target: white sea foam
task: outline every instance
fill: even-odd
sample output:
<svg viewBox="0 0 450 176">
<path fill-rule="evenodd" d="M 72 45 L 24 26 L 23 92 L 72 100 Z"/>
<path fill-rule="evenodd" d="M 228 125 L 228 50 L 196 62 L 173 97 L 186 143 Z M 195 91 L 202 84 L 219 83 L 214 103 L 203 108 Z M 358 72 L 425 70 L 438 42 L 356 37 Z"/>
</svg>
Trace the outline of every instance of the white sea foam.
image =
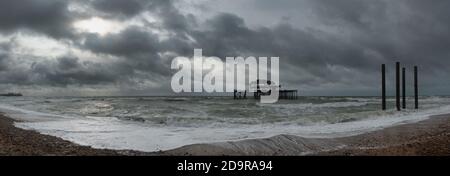
<svg viewBox="0 0 450 176">
<path fill-rule="evenodd" d="M 427 119 L 432 115 L 450 113 L 450 106 L 443 106 L 436 108 L 416 112 L 412 111 L 396 113 L 386 114 L 352 122 L 331 124 L 327 123 L 320 123 L 306 126 L 302 126 L 290 123 L 278 123 L 247 125 L 241 125 L 231 124 L 227 126 L 223 125 L 219 127 L 213 125 L 201 127 L 184 127 L 159 125 L 120 120 L 116 118 L 82 117 L 84 118 L 77 117 L 60 119 L 60 116 L 56 116 L 49 114 L 25 110 L 16 107 L 0 106 L 1 111 L 6 107 L 8 114 L 19 114 L 25 116 L 20 119 L 34 118 L 27 122 L 16 123 L 16 126 L 21 128 L 35 130 L 45 134 L 52 135 L 84 145 L 88 145 L 98 148 L 123 149 L 130 149 L 144 151 L 154 151 L 170 149 L 190 144 L 215 142 L 246 139 L 253 138 L 260 138 L 269 137 L 280 134 L 290 134 L 305 137 L 316 137 L 323 138 L 338 137 L 354 135 L 387 127 L 402 124 L 415 122 Z M 49 118 L 58 118 L 58 120 L 49 120 Z M 44 120 L 38 120 L 42 115 Z"/>
<path fill-rule="evenodd" d="M 0 104 L 0 112 L 4 112 L 5 113 L 9 115 L 7 116 L 14 118 L 14 119 L 23 121 L 32 122 L 38 121 L 59 120 L 70 118 L 73 118 L 69 116 L 68 116 L 52 114 L 53 113 L 47 113 L 34 111 L 8 105 Z"/>
<path fill-rule="evenodd" d="M 107 103 L 98 102 L 94 103 L 89 103 L 79 111 L 83 114 L 98 114 L 100 113 L 112 111 L 114 109 L 112 105 L 111 105 Z"/>
<path fill-rule="evenodd" d="M 306 109 L 309 108 L 336 108 L 355 107 L 364 106 L 370 104 L 367 102 L 331 102 L 329 103 L 315 103 L 317 104 L 311 103 L 291 104 L 264 104 L 258 103 L 259 106 L 267 107 L 284 108 Z"/>
</svg>

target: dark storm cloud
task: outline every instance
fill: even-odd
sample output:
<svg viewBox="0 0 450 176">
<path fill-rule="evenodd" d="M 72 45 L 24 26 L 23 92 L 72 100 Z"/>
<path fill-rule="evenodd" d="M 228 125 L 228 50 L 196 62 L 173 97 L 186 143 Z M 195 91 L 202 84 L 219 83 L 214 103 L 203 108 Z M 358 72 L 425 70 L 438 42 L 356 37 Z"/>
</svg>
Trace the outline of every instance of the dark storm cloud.
<svg viewBox="0 0 450 176">
<path fill-rule="evenodd" d="M 150 1 L 146 0 L 92 0 L 91 3 L 95 9 L 108 14 L 106 16 L 114 18 L 121 18 L 124 20 L 128 20 L 125 18 L 130 18 L 138 15 L 143 12 L 149 12 L 158 16 L 161 20 L 162 24 L 156 27 L 161 27 L 167 30 L 171 30 L 177 32 L 183 32 L 196 24 L 195 17 L 191 15 L 183 15 L 175 6 L 173 0 L 154 0 Z"/>
<path fill-rule="evenodd" d="M 122 16 L 129 17 L 134 16 L 140 13 L 144 10 L 146 5 L 149 1 L 137 0 L 94 0 L 96 1 L 91 1 L 92 5 L 94 8 L 103 12 L 114 14 L 116 17 L 117 15 Z"/>
<path fill-rule="evenodd" d="M 24 69 L 20 68 L 17 67 L 16 63 L 12 57 L 11 59 L 11 53 L 13 46 L 14 46 L 12 42 L 2 42 L 4 43 L 0 43 L 0 83 L 3 84 L 12 84 L 19 85 L 24 83 L 28 81 L 28 71 Z"/>
<path fill-rule="evenodd" d="M 101 36 L 94 34 L 89 35 L 81 46 L 82 47 L 95 53 L 116 56 L 123 58 L 123 62 L 118 63 L 121 67 L 125 67 L 148 72 L 155 72 L 160 74 L 167 75 L 170 73 L 170 66 L 161 62 L 163 61 L 158 53 L 164 51 L 158 39 L 157 35 L 135 26 L 128 28 L 117 34 L 109 34 L 105 36 Z"/>
<path fill-rule="evenodd" d="M 197 26 L 196 25 L 196 21 L 194 16 L 189 14 L 187 15 L 183 15 L 174 5 L 174 1 L 172 0 L 162 0 L 160 1 L 156 1 L 151 5 L 149 10 L 154 12 L 162 19 L 163 27 L 169 30 L 179 33 L 181 33 L 182 34 L 177 36 L 182 37 L 184 37 L 183 33 L 189 31 L 191 27 Z"/>
<path fill-rule="evenodd" d="M 196 25 L 195 17 L 191 15 L 184 15 L 174 6 L 174 2 L 170 0 L 158 0 L 152 1 L 138 0 L 130 1 L 128 5 L 123 5 L 124 1 L 116 0 L 110 4 L 103 6 L 102 3 L 109 3 L 109 1 L 95 1 L 92 3 L 97 4 L 96 8 L 110 14 L 113 17 L 122 18 L 124 14 L 130 17 L 137 15 L 144 11 L 147 11 L 155 15 L 159 18 L 159 24 L 145 23 L 148 26 L 169 31 L 172 35 L 163 40 L 159 40 L 158 35 L 141 27 L 135 26 L 131 26 L 117 34 L 109 34 L 105 36 L 101 36 L 96 34 L 87 35 L 85 41 L 79 45 L 85 49 L 100 54 L 104 54 L 122 57 L 121 67 L 131 68 L 135 70 L 158 74 L 166 76 L 170 76 L 171 72 L 170 65 L 170 59 L 164 58 L 160 54 L 166 52 L 173 52 L 179 55 L 191 54 L 194 47 L 186 42 L 188 33 L 190 33 L 192 27 Z"/>
<path fill-rule="evenodd" d="M 254 55 L 252 56 L 279 56 L 282 66 L 292 65 L 296 66 L 300 69 L 306 70 L 311 74 L 317 76 L 317 80 L 308 80 L 307 84 L 313 81 L 319 82 L 330 81 L 339 81 L 338 77 L 326 68 L 327 65 L 342 65 L 350 68 L 363 70 L 367 69 L 366 65 L 373 65 L 372 58 L 365 56 L 361 46 L 341 41 L 336 41 L 334 37 L 321 32 L 312 30 L 308 31 L 297 29 L 288 24 L 281 24 L 271 28 L 261 28 L 253 30 L 249 28 L 245 25 L 244 20 L 233 14 L 221 14 L 207 21 L 209 29 L 205 31 L 198 31 L 193 33 L 198 42 L 198 47 L 202 46 L 205 55 L 214 55 L 223 58 L 227 56 Z M 289 77 L 288 73 L 282 73 L 282 77 Z M 305 83 L 306 80 L 296 80 Z"/>
<path fill-rule="evenodd" d="M 412 65 L 419 65 L 424 86 L 450 88 L 449 83 L 442 83 L 450 73 L 448 67 L 450 60 L 450 1 L 390 0 L 367 1 L 353 0 L 334 1 L 330 0 L 288 0 L 272 1 L 268 0 L 250 1 L 254 3 L 254 10 L 259 12 L 257 18 L 274 19 L 263 15 L 275 11 L 283 16 L 277 23 L 270 25 L 262 24 L 256 27 L 249 24 L 248 18 L 237 13 L 218 13 L 222 10 L 214 9 L 218 12 L 212 17 L 200 22 L 199 17 L 188 13 L 183 13 L 176 5 L 177 1 L 167 0 L 148 1 L 144 0 L 93 0 L 77 1 L 94 9 L 93 14 L 84 14 L 85 17 L 96 16 L 118 20 L 123 22 L 147 12 L 155 16 L 156 22 L 144 21 L 142 26 L 129 26 L 123 31 L 104 35 L 81 33 L 75 33 L 70 24 L 79 16 L 68 10 L 69 1 L 58 1 L 45 0 L 39 1 L 27 0 L 23 1 L 0 1 L 0 31 L 8 35 L 20 29 L 26 29 L 57 38 L 73 38 L 74 47 L 91 52 L 100 57 L 108 58 L 113 55 L 117 60 L 103 62 L 85 61 L 74 56 L 68 56 L 42 62 L 37 62 L 28 67 L 13 67 L 14 62 L 7 46 L 3 46 L 0 55 L 0 82 L 11 84 L 38 84 L 55 86 L 109 84 L 127 83 L 136 78 L 144 79 L 149 75 L 170 79 L 170 60 L 177 55 L 192 56 L 194 48 L 202 48 L 204 55 L 224 57 L 229 56 L 280 56 L 281 80 L 289 85 L 317 87 L 330 86 L 323 91 L 332 92 L 343 87 L 361 88 L 376 87 L 379 80 L 379 66 L 383 63 L 392 65 L 395 61 L 400 61 L 410 69 Z M 164 37 L 149 28 L 165 32 Z M 294 15 L 307 16 L 307 18 L 298 18 Z M 251 11 L 242 14 L 252 14 Z"/>
<path fill-rule="evenodd" d="M 2 75 L 0 78 L 1 83 L 5 84 L 28 85 L 45 85 L 56 86 L 79 85 L 92 85 L 106 83 L 113 83 L 121 78 L 120 72 L 112 67 L 108 67 L 109 64 L 100 64 L 88 61 L 80 62 L 78 58 L 70 56 L 63 57 L 52 60 L 47 60 L 34 63 L 27 67 L 17 66 L 21 63 L 13 62 L 8 56 L 4 59 L 8 59 L 9 63 L 2 63 L 4 70 L 0 69 L 0 74 Z M 29 57 L 28 59 L 38 59 Z M 4 55 L 0 55 L 2 59 Z"/>
<path fill-rule="evenodd" d="M 70 14 L 68 10 L 68 2 L 65 0 L 58 1 L 50 0 L 2 0 L 0 3 L 0 32 L 11 33 L 21 29 L 26 29 L 49 35 L 56 38 L 70 37 L 74 34 L 71 29 L 71 21 L 73 17 Z"/>
<path fill-rule="evenodd" d="M 7 65 L 8 63 L 7 64 L 8 55 L 7 53 L 9 49 L 8 50 L 9 46 L 5 43 L 0 43 L 0 72 L 5 70 L 7 69 Z"/>
<path fill-rule="evenodd" d="M 360 46 L 362 50 L 369 50 L 381 56 L 384 62 L 392 62 L 397 60 L 408 65 L 417 64 L 424 70 L 426 70 L 424 74 L 432 74 L 437 70 L 443 70 L 448 73 L 450 71 L 447 66 L 450 62 L 448 58 L 450 55 L 450 11 L 446 10 L 450 7 L 450 1 L 439 1 L 427 2 L 418 0 L 408 1 L 349 1 L 337 3 L 336 1 L 314 1 L 315 6 L 320 9 L 317 14 L 322 21 L 332 26 L 336 26 L 354 32 L 348 39 L 356 45 Z M 365 69 L 370 69 L 372 60 L 366 60 L 359 64 Z M 342 62 L 346 65 L 350 65 L 356 62 L 356 58 L 364 59 L 364 57 L 356 57 L 349 62 Z M 441 74 L 435 76 L 446 77 Z"/>
<path fill-rule="evenodd" d="M 163 63 L 163 58 L 158 54 L 162 51 L 157 36 L 138 27 L 132 26 L 117 34 L 111 34 L 104 36 L 92 34 L 75 33 L 71 25 L 78 14 L 71 14 L 68 10 L 69 1 L 45 1 L 26 0 L 26 2 L 10 1 L 1 1 L 0 4 L 3 9 L 0 13 L 0 31 L 6 34 L 10 34 L 22 29 L 48 35 L 57 39 L 79 34 L 73 38 L 77 44 L 81 38 L 85 38 L 84 43 L 78 47 L 102 55 L 111 55 L 121 57 L 121 60 L 103 63 L 86 61 L 80 62 L 77 57 L 70 56 L 36 62 L 28 67 L 17 67 L 18 62 L 9 62 L 14 60 L 10 54 L 9 45 L 2 44 L 3 51 L 0 55 L 0 66 L 2 73 L 0 80 L 2 84 L 10 84 L 25 85 L 29 84 L 59 86 L 99 84 L 121 82 L 128 82 L 146 75 L 145 73 L 151 74 L 168 75 L 171 71 L 167 63 Z M 111 14 L 118 18 L 130 17 L 138 14 L 144 10 L 157 10 L 157 14 L 164 14 L 162 27 L 175 31 L 185 29 L 184 17 L 172 5 L 170 1 L 78 1 L 92 4 L 94 8 Z M 176 46 L 166 40 L 162 45 Z M 166 20 L 179 17 L 183 18 L 165 22 Z M 26 56 L 31 60 L 36 59 L 31 56 Z M 178 43 L 177 39 L 170 39 Z"/>
<path fill-rule="evenodd" d="M 35 63 L 31 68 L 31 72 L 34 73 L 33 78 L 33 84 L 47 84 L 59 86 L 62 85 L 68 85 L 72 84 L 76 85 L 109 83 L 113 82 L 120 78 L 118 74 L 110 68 L 106 67 L 107 65 L 85 61 L 86 62 L 80 62 L 78 58 L 69 56 L 67 57 L 62 57 L 53 62 L 50 61 L 46 62 Z"/>
<path fill-rule="evenodd" d="M 100 36 L 96 34 L 92 34 L 87 37 L 84 43 L 84 48 L 97 53 L 111 54 L 121 56 L 128 56 L 146 54 L 150 53 L 154 53 L 159 50 L 158 41 L 158 36 L 137 27 L 132 27 L 127 29 L 117 34 L 111 34 L 104 36 Z"/>
<path fill-rule="evenodd" d="M 282 10 L 292 8 L 294 4 L 309 4 L 312 18 L 316 19 L 314 24 L 325 26 L 321 28 L 308 27 L 301 29 L 288 24 L 280 24 L 270 28 L 249 29 L 245 24 L 242 18 L 232 14 L 222 14 L 208 22 L 211 27 L 206 31 L 198 31 L 195 36 L 207 52 L 221 56 L 236 53 L 253 53 L 257 55 L 280 55 L 282 66 L 293 65 L 299 70 L 305 70 L 316 77 L 305 78 L 295 72 L 282 71 L 283 79 L 303 84 L 348 83 L 344 80 L 349 79 L 342 70 L 351 69 L 362 79 L 353 81 L 353 85 L 377 87 L 378 80 L 379 64 L 386 63 L 391 65 L 396 61 L 400 61 L 410 70 L 412 65 L 418 65 L 423 70 L 424 84 L 430 86 L 437 83 L 425 78 L 438 77 L 443 80 L 447 77 L 442 72 L 450 74 L 449 63 L 450 45 L 450 24 L 448 20 L 450 16 L 448 9 L 450 2 L 446 1 L 427 2 L 421 1 L 358 1 L 354 0 L 342 1 L 313 0 L 298 2 L 286 1 L 266 2 L 270 5 L 277 4 L 277 8 Z M 264 7 L 267 11 L 271 7 Z M 295 23 L 294 20 L 287 23 Z"/>
<path fill-rule="evenodd" d="M 247 50 L 251 50 L 251 48 L 242 48 L 243 46 L 247 47 L 252 47 L 252 40 L 254 35 L 253 31 L 252 31 L 245 26 L 243 19 L 231 14 L 221 14 L 211 19 L 207 20 L 206 24 L 208 28 L 204 31 L 193 31 L 192 34 L 197 41 L 197 48 L 203 48 L 205 55 L 217 56 L 223 59 L 227 56 L 235 56 L 240 52 L 244 52 Z"/>
</svg>

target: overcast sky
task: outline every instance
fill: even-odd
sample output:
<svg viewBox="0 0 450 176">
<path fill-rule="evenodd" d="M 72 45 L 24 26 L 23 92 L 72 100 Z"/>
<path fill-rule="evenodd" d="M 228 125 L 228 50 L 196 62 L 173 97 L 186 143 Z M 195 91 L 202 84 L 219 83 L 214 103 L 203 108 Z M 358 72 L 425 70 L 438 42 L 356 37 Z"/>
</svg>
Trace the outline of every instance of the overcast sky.
<svg viewBox="0 0 450 176">
<path fill-rule="evenodd" d="M 202 48 L 205 56 L 280 56 L 280 82 L 287 88 L 298 89 L 302 95 L 378 95 L 380 91 L 380 64 L 387 63 L 389 94 L 393 93 L 395 61 L 400 61 L 407 69 L 408 84 L 411 85 L 412 66 L 419 65 L 421 93 L 431 95 L 450 94 L 450 0 L 277 0 L 107 0 L 1 0 L 0 5 L 0 89 L 5 92 L 20 92 L 30 95 L 162 95 L 171 93 L 170 80 L 174 72 L 170 67 L 171 60 L 177 56 L 192 57 L 194 48 Z"/>
</svg>

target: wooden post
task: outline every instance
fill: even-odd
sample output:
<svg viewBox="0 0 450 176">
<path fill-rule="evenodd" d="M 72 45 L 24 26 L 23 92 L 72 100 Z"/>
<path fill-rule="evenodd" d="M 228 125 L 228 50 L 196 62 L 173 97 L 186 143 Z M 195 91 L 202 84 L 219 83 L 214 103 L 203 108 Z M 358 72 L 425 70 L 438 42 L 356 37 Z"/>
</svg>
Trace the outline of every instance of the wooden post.
<svg viewBox="0 0 450 176">
<path fill-rule="evenodd" d="M 418 109 L 419 108 L 418 97 L 418 67 L 416 66 L 414 66 L 414 86 L 415 102 L 415 109 Z"/>
<path fill-rule="evenodd" d="M 386 81 L 385 79 L 386 75 L 385 64 L 382 64 L 382 110 L 386 110 Z"/>
<path fill-rule="evenodd" d="M 402 110 L 400 108 L 400 62 L 396 62 L 396 107 L 398 111 Z"/>
<path fill-rule="evenodd" d="M 402 70 L 402 108 L 405 109 L 406 109 L 406 85 L 405 87 L 406 81 L 405 82 L 406 75 L 405 77 L 406 68 L 403 67 Z"/>
<path fill-rule="evenodd" d="M 257 99 L 260 99 L 261 93 L 259 83 L 260 85 L 260 82 L 258 78 L 257 80 L 257 94 L 256 95 Z"/>
</svg>

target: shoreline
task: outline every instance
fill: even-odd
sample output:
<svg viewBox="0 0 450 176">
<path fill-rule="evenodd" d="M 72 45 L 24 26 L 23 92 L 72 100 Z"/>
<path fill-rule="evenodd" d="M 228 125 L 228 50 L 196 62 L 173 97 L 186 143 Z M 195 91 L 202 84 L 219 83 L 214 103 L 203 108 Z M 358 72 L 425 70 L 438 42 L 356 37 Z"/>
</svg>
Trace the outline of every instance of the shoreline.
<svg viewBox="0 0 450 176">
<path fill-rule="evenodd" d="M 0 156 L 129 156 L 146 155 L 146 153 L 137 151 L 125 150 L 96 149 L 89 146 L 82 146 L 66 140 L 56 137 L 39 133 L 35 131 L 21 129 L 14 126 L 14 123 L 19 121 L 6 116 L 2 113 L 0 113 Z"/>
<path fill-rule="evenodd" d="M 0 113 L 0 156 L 10 155 L 15 156 L 34 156 L 38 155 L 51 156 L 156 156 L 160 155 L 165 156 L 203 156 L 242 155 L 247 156 L 251 155 L 278 156 L 316 155 L 323 156 L 376 156 L 380 155 L 395 156 L 402 155 L 413 156 L 429 155 L 444 156 L 450 156 L 450 114 L 433 116 L 426 120 L 414 123 L 394 126 L 375 131 L 353 136 L 336 138 L 305 138 L 297 136 L 287 135 L 280 135 L 268 138 L 260 139 L 250 139 L 239 141 L 189 145 L 171 150 L 155 152 L 145 152 L 125 150 L 96 149 L 89 146 L 83 146 L 52 136 L 41 134 L 35 131 L 21 129 L 14 126 L 14 122 L 19 122 Z"/>
<path fill-rule="evenodd" d="M 450 156 L 450 114 L 431 116 L 429 119 L 409 124 L 403 124 L 353 136 L 333 138 L 307 138 L 290 135 L 280 135 L 268 138 L 260 139 L 251 139 L 233 142 L 226 142 L 207 144 L 198 144 L 190 145 L 171 150 L 161 152 L 158 154 L 167 155 L 182 155 L 186 156 L 221 155 L 254 156 L 252 155 L 275 156 L 430 156 Z"/>
</svg>

